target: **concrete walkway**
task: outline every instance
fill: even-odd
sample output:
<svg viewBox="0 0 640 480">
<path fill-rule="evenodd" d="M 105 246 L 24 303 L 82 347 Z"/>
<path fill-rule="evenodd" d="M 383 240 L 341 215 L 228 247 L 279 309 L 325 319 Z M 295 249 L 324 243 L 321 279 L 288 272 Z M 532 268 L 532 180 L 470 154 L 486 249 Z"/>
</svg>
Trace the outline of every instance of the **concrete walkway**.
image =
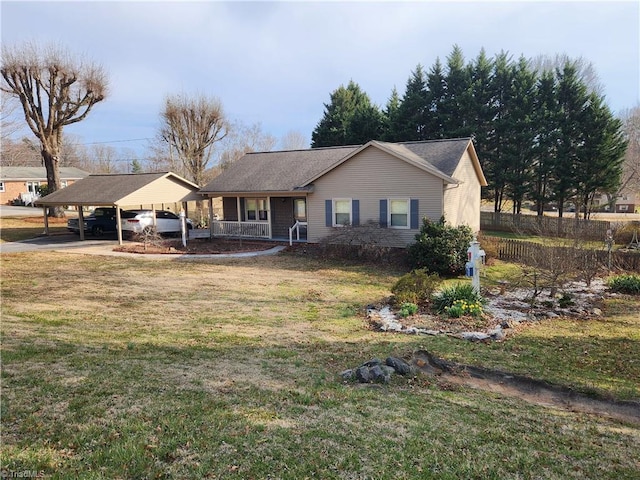
<svg viewBox="0 0 640 480">
<path fill-rule="evenodd" d="M 114 245 L 110 244 L 95 245 L 84 247 L 78 247 L 71 249 L 54 249 L 54 251 L 65 253 L 109 256 L 151 260 L 193 261 L 209 259 L 244 258 L 261 256 L 274 255 L 284 250 L 287 246 L 278 245 L 266 250 L 248 252 L 232 253 L 210 254 L 174 254 L 170 253 L 166 254 L 144 254 L 113 251 Z"/>
</svg>

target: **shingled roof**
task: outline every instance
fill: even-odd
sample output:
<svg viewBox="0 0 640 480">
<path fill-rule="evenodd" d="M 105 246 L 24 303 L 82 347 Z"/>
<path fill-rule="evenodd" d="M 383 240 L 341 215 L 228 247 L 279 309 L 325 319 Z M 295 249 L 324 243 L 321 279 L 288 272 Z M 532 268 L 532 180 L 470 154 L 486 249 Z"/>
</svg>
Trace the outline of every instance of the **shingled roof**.
<svg viewBox="0 0 640 480">
<path fill-rule="evenodd" d="M 0 168 L 0 179 L 7 181 L 8 180 L 47 180 L 46 167 L 4 166 Z M 59 175 L 62 180 L 75 180 L 87 177 L 90 173 L 75 167 L 59 167 Z"/>
<path fill-rule="evenodd" d="M 145 203 L 166 203 L 196 200 L 203 198 L 197 194 L 198 186 L 170 172 L 161 172 L 159 173 L 127 174 L 101 174 L 91 175 L 40 199 L 35 203 L 42 206 L 77 205 L 108 206 L 117 205 L 125 206 L 137 203 L 127 203 L 129 196 L 145 188 Z M 168 194 L 167 182 L 175 183 L 185 187 Z"/>
<path fill-rule="evenodd" d="M 460 139 L 394 143 L 371 141 L 364 145 L 322 148 L 302 150 L 248 153 L 199 191 L 203 194 L 236 194 L 256 192 L 282 193 L 293 192 L 308 189 L 313 181 L 333 169 L 365 148 L 373 146 L 387 151 L 391 154 L 411 163 L 441 178 L 448 183 L 457 183 L 451 176 L 470 143 L 470 138 Z"/>
<path fill-rule="evenodd" d="M 357 150 L 360 146 L 346 146 L 299 150 L 249 153 L 240 158 L 221 174 L 200 190 L 203 194 L 216 193 L 275 192 L 290 192 L 298 190 L 310 179 L 325 170 L 336 164 L 350 153 Z"/>
</svg>

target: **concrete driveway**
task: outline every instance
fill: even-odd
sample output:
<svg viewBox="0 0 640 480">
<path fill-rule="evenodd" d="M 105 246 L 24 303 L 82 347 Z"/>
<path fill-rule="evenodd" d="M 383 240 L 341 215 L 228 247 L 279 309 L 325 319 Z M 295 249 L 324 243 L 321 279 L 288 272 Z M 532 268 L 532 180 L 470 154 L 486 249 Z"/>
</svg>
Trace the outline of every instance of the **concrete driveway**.
<svg viewBox="0 0 640 480">
<path fill-rule="evenodd" d="M 28 207 L 20 206 L 0 205 L 0 217 L 5 217 L 28 216 L 43 216 L 43 209 L 41 208 Z"/>
<path fill-rule="evenodd" d="M 43 236 L 21 241 L 0 243 L 0 253 L 15 253 L 39 250 L 52 250 L 82 248 L 93 246 L 116 246 L 118 243 L 116 236 L 106 236 L 100 239 L 92 239 L 91 237 L 84 241 L 80 241 L 77 234 L 70 233 L 66 234 L 59 234 L 47 236 Z"/>
</svg>

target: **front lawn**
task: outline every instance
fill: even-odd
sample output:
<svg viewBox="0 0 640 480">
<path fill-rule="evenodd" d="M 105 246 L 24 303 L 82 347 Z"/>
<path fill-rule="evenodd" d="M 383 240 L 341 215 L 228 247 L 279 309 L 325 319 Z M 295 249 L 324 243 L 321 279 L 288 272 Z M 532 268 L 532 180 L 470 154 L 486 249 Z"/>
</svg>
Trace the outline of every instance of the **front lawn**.
<svg viewBox="0 0 640 480">
<path fill-rule="evenodd" d="M 375 357 L 404 356 L 421 347 L 447 359 L 510 371 L 618 399 L 639 398 L 640 301 L 625 296 L 607 303 L 602 320 L 544 321 L 499 344 L 474 344 L 451 338 L 378 333 L 369 330 L 361 311 L 365 305 L 384 299 L 400 272 L 385 269 L 324 263 L 298 255 L 221 260 L 196 263 L 38 252 L 2 256 L 2 467 L 6 472 L 37 471 L 50 478 L 399 478 L 498 478 L 636 478 L 640 465 L 640 426 L 457 386 L 431 377 L 393 378 L 391 384 L 366 386 L 342 383 L 337 373 Z"/>
</svg>

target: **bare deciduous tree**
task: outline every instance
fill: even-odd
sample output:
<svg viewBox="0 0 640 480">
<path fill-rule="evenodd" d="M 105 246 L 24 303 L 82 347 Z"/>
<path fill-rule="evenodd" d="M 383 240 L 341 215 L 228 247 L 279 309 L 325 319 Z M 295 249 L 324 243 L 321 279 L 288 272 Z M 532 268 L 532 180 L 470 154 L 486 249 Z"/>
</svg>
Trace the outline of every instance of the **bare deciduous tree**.
<svg viewBox="0 0 640 480">
<path fill-rule="evenodd" d="M 17 112 L 20 106 L 14 97 L 10 96 L 7 92 L 0 90 L 0 135 L 3 143 L 9 139 L 19 131 L 21 127 L 21 125 L 17 117 Z"/>
<path fill-rule="evenodd" d="M 640 104 L 632 108 L 627 110 L 622 113 L 621 118 L 625 135 L 628 141 L 628 144 L 623 165 L 623 174 L 621 184 L 620 191 L 628 190 L 640 192 Z"/>
<path fill-rule="evenodd" d="M 59 166 L 62 143 L 63 127 L 81 121 L 88 115 L 95 104 L 103 100 L 107 94 L 107 77 L 101 66 L 78 59 L 59 46 L 53 45 L 42 47 L 32 42 L 17 46 L 3 46 L 1 72 L 3 80 L 1 89 L 19 101 L 22 107 L 27 125 L 40 142 L 42 159 L 47 171 L 48 192 L 53 192 L 60 188 Z M 63 215 L 61 209 L 51 209 L 49 215 Z"/>
<path fill-rule="evenodd" d="M 200 186 L 204 184 L 204 174 L 211 158 L 213 145 L 221 140 L 228 134 L 228 124 L 220 100 L 202 95 L 190 98 L 180 94 L 166 97 L 164 109 L 161 115 L 163 123 L 160 132 L 161 138 L 168 143 L 180 159 L 193 182 Z"/>
<path fill-rule="evenodd" d="M 230 129 L 230 134 L 225 141 L 225 145 L 218 159 L 218 164 L 221 169 L 224 169 L 243 156 L 247 153 L 261 151 L 269 151 L 273 149 L 276 143 L 276 139 L 271 135 L 263 132 L 260 123 L 256 123 L 250 126 L 247 126 L 239 122 L 235 122 Z"/>
<path fill-rule="evenodd" d="M 286 133 L 280 140 L 280 148 L 283 150 L 299 150 L 309 148 L 309 142 L 305 136 L 305 135 L 298 131 L 292 130 Z"/>
</svg>

